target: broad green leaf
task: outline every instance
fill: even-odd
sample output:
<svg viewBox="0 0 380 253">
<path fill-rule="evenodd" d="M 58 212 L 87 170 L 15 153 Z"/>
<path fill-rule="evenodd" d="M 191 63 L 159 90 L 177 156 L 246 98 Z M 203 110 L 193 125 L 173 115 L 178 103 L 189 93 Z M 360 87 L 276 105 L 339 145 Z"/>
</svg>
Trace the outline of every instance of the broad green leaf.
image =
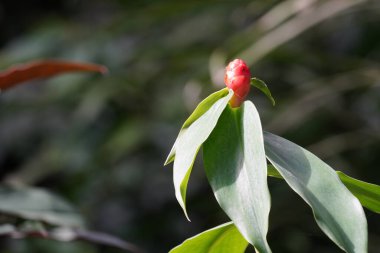
<svg viewBox="0 0 380 253">
<path fill-rule="evenodd" d="M 186 240 L 178 246 L 172 249 L 169 253 L 244 253 L 248 245 L 248 243 L 243 237 L 233 223 L 229 222 L 203 232 L 193 237 Z"/>
<path fill-rule="evenodd" d="M 79 227 L 83 226 L 83 222 L 78 212 L 77 212 L 67 203 L 59 197 L 41 189 L 33 188 L 16 188 L 0 187 L 0 213 L 17 217 L 28 220 L 42 221 L 54 225 L 70 226 Z"/>
<path fill-rule="evenodd" d="M 204 164 L 207 176 L 217 200 L 219 204 L 238 228 L 246 240 L 253 245 L 261 253 L 271 252 L 268 244 L 266 240 L 266 236 L 268 229 L 268 219 L 270 208 L 270 196 L 267 184 L 267 169 L 262 131 L 260 119 L 257 111 L 254 105 L 250 101 L 245 101 L 241 108 L 233 109 L 229 106 L 227 106 L 220 118 L 217 125 L 203 147 L 204 157 Z"/>
<path fill-rule="evenodd" d="M 264 133 L 266 154 L 268 159 L 274 166 L 293 190 L 297 193 L 311 206 L 317 223 L 326 234 L 332 240 L 341 248 L 347 252 L 352 253 L 363 253 L 367 252 L 367 224 L 365 215 L 362 207 L 360 203 L 342 183 L 334 170 L 320 159 L 308 151 L 297 145 L 285 139 L 270 133 Z"/>
<path fill-rule="evenodd" d="M 223 97 L 228 96 L 229 92 L 227 88 L 218 91 L 210 95 L 198 104 L 198 105 L 193 112 L 185 122 L 182 127 L 176 140 L 164 164 L 165 165 L 169 164 L 173 161 L 174 161 L 176 149 L 176 145 L 185 130 L 194 122 L 206 112 L 208 111 L 215 102 Z"/>
<path fill-rule="evenodd" d="M 229 94 L 219 99 L 204 113 L 182 132 L 176 142 L 176 152 L 173 169 L 174 184 L 176 197 L 186 216 L 189 220 L 186 210 L 186 191 L 194 160 L 200 147 L 210 134 L 216 125 L 219 118 L 233 94 L 233 90 L 230 90 Z"/>
<path fill-rule="evenodd" d="M 338 171 L 337 172 L 341 180 L 346 186 L 359 200 L 363 206 L 374 212 L 379 213 L 380 213 L 380 186 L 375 184 L 373 184 L 358 180 L 348 176 L 342 172 Z"/>
<path fill-rule="evenodd" d="M 344 174 L 343 172 L 337 171 L 339 177 L 342 182 L 350 191 L 361 203 L 365 207 L 373 212 L 380 213 L 380 186 L 378 185 L 369 183 L 355 179 Z M 283 179 L 280 173 L 275 169 L 273 165 L 268 164 L 268 176 L 274 177 L 278 178 Z"/>
<path fill-rule="evenodd" d="M 275 105 L 275 101 L 268 87 L 265 82 L 257 78 L 251 78 L 251 85 L 257 88 L 265 94 L 270 100 L 273 106 Z"/>
</svg>

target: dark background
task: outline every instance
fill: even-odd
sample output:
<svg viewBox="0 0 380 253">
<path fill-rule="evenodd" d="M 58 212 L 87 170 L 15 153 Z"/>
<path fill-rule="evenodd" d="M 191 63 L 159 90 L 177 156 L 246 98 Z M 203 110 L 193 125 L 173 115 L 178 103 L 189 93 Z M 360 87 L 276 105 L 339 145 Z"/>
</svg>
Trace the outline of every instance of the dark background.
<svg viewBox="0 0 380 253">
<path fill-rule="evenodd" d="M 266 81 L 277 101 L 275 108 L 257 89 L 250 94 L 261 115 L 264 129 L 273 132 L 309 149 L 333 167 L 359 179 L 380 185 L 379 158 L 380 146 L 380 2 L 347 0 L 261 1 L 167 1 L 76 0 L 60 1 L 36 0 L 22 1 L 0 0 L 0 67 L 4 69 L 14 64 L 42 58 L 54 58 L 93 62 L 106 65 L 111 72 L 105 77 L 94 74 L 69 74 L 45 81 L 39 81 L 20 86 L 0 95 L 0 172 L 2 181 L 44 187 L 62 196 L 78 208 L 86 220 L 89 228 L 113 234 L 138 245 L 148 252 L 167 252 L 187 238 L 228 220 L 215 201 L 204 174 L 201 159 L 197 159 L 189 184 L 187 203 L 191 222 L 187 222 L 174 196 L 171 166 L 163 167 L 163 163 L 183 122 L 202 98 L 223 86 L 223 68 L 229 60 L 240 57 L 249 63 L 253 75 Z M 283 181 L 269 178 L 272 202 L 268 240 L 274 252 L 341 252 L 320 230 L 315 223 L 310 209 Z M 34 239 L 17 240 L 0 239 L 0 252 L 71 252 L 122 252 L 81 242 L 66 243 Z M 380 220 L 377 214 L 366 211 L 369 227 L 369 253 L 380 252 Z"/>
</svg>

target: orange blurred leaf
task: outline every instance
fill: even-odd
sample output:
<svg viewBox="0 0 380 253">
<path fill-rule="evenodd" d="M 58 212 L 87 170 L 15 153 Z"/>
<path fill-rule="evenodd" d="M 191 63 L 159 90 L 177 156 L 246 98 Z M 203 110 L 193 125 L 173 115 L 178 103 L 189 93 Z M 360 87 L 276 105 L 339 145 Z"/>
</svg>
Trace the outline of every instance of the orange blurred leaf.
<svg viewBox="0 0 380 253">
<path fill-rule="evenodd" d="M 98 72 L 104 75 L 108 71 L 106 67 L 101 65 L 94 64 L 88 63 L 83 63 L 67 61 L 59 60 L 42 60 L 13 66 L 0 73 L 0 90 L 5 90 L 23 82 L 41 78 L 45 78 L 69 72 Z"/>
</svg>

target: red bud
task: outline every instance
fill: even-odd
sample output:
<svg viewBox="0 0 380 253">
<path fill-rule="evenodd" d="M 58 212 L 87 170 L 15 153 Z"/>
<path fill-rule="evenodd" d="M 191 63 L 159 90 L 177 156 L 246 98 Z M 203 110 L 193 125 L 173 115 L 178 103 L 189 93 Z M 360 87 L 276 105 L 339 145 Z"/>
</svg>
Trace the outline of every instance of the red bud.
<svg viewBox="0 0 380 253">
<path fill-rule="evenodd" d="M 250 80 L 251 76 L 250 71 L 247 65 L 242 59 L 236 59 L 230 62 L 226 68 L 226 71 L 224 79 L 226 86 L 234 91 L 234 94 L 230 101 L 230 105 L 233 107 L 239 107 L 249 92 L 250 88 Z"/>
</svg>

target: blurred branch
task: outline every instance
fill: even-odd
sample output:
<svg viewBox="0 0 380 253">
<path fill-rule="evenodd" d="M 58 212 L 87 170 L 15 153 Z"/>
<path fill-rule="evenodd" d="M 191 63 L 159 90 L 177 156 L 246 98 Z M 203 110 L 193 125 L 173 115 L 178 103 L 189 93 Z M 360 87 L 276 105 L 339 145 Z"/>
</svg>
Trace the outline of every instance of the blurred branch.
<svg viewBox="0 0 380 253">
<path fill-rule="evenodd" d="M 323 21 L 358 4 L 365 2 L 367 0 L 337 0 L 333 1 L 327 1 L 319 5 L 304 9 L 296 16 L 270 32 L 262 37 L 251 46 L 239 53 L 236 57 L 245 59 L 248 65 L 254 64 L 276 48 L 299 35 L 303 32 Z"/>
<path fill-rule="evenodd" d="M 323 140 L 313 144 L 306 148 L 320 157 L 325 158 L 330 157 L 339 153 L 352 149 L 356 149 L 361 146 L 368 145 L 375 142 L 378 142 L 380 138 L 380 134 L 375 132 L 371 129 L 365 128 L 366 129 L 361 129 L 357 131 L 353 131 L 335 135 L 329 137 Z"/>
<path fill-rule="evenodd" d="M 230 37 L 224 44 L 235 45 L 242 37 L 253 36 L 253 35 L 260 38 L 246 49 L 239 53 L 235 58 L 242 58 L 250 65 L 254 64 L 278 47 L 315 25 L 343 11 L 361 3 L 367 0 L 342 0 L 328 1 L 318 6 L 313 5 L 318 0 L 290 0 L 279 3 L 271 9 L 243 31 L 239 31 L 237 35 Z M 216 86 L 223 86 L 223 75 L 227 57 L 221 49 L 216 49 L 211 55 L 209 61 L 209 68 L 211 79 Z"/>
<path fill-rule="evenodd" d="M 267 13 L 262 16 L 245 29 L 230 37 L 226 40 L 225 44 L 230 45 L 234 45 L 244 37 L 254 34 L 260 36 L 263 34 L 276 27 L 289 18 L 301 11 L 307 8 L 311 5 L 317 1 L 315 0 L 287 0 L 289 1 L 284 1 L 271 8 Z M 213 82 L 216 86 L 223 86 L 224 82 L 223 78 L 226 61 L 227 56 L 220 49 L 216 49 L 211 55 L 209 61 L 209 69 L 211 78 Z"/>
<path fill-rule="evenodd" d="M 303 90 L 292 99 L 294 102 L 288 106 L 271 121 L 266 125 L 268 130 L 281 134 L 290 130 L 301 122 L 306 120 L 307 117 L 317 109 L 323 106 L 329 105 L 329 103 L 340 96 L 339 92 L 355 89 L 359 87 L 368 86 L 367 82 L 357 82 L 353 81 L 353 77 L 356 75 L 371 81 L 379 79 L 379 75 L 377 67 L 365 67 L 365 68 L 337 75 L 330 79 L 318 79 L 305 86 L 311 88 L 307 90 Z M 378 83 L 373 82 L 371 86 L 378 86 Z M 330 85 L 323 85 L 327 83 Z M 299 98 L 301 99 L 294 99 Z"/>
<path fill-rule="evenodd" d="M 257 26 L 264 31 L 268 31 L 276 27 L 289 18 L 294 15 L 308 8 L 318 0 L 287 0 L 289 1 L 284 1 L 278 4 L 261 17 L 257 22 Z M 252 31 L 256 27 L 256 23 L 251 26 L 247 28 L 245 32 Z"/>
<path fill-rule="evenodd" d="M 79 240 L 101 245 L 108 246 L 121 249 L 130 252 L 137 253 L 141 253 L 145 252 L 133 244 L 125 241 L 119 238 L 105 233 L 83 230 L 74 229 L 65 227 L 55 228 L 47 231 L 44 227 L 36 227 L 36 225 L 27 228 L 17 227 L 13 225 L 9 224 L 0 225 L 0 236 L 5 237 L 10 237 L 16 239 L 29 238 L 27 237 L 46 239 L 67 242 Z M 41 223 L 37 225 L 43 226 Z"/>
<path fill-rule="evenodd" d="M 131 243 L 125 241 L 121 239 L 111 235 L 99 232 L 81 230 L 77 230 L 73 232 L 75 232 L 77 241 L 78 240 L 82 240 L 87 241 L 94 243 L 110 246 L 122 249 L 128 251 L 136 253 L 143 253 L 144 251 L 139 248 L 135 245 Z"/>
</svg>

